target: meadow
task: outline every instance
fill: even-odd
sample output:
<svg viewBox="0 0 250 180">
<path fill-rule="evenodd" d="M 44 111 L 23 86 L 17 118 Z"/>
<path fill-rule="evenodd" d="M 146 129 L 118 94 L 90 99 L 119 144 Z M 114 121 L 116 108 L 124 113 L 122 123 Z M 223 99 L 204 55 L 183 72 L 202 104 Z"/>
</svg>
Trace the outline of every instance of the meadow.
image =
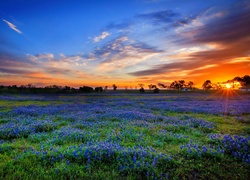
<svg viewBox="0 0 250 180">
<path fill-rule="evenodd" d="M 250 170 L 250 94 L 227 90 L 220 92 L 169 92 L 157 94 L 148 93 L 148 94 L 112 92 L 68 95 L 12 95 L 4 94 L 0 95 L 0 179 L 241 179 L 245 180 L 250 178 L 249 174 Z"/>
</svg>

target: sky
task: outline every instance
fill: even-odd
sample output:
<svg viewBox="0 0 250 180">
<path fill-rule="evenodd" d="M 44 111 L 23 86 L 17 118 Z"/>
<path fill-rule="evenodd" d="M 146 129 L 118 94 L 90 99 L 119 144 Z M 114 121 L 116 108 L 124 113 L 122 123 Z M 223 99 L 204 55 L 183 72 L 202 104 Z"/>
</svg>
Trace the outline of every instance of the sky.
<svg viewBox="0 0 250 180">
<path fill-rule="evenodd" d="M 2 0 L 0 8 L 0 85 L 24 85 L 31 84 L 38 87 L 57 84 L 56 85 L 76 87 L 84 86 L 111 86 L 115 83 L 119 87 L 155 84 L 162 83 L 167 85 L 176 80 L 193 81 L 196 87 L 201 87 L 204 81 L 209 80 L 213 83 L 226 81 L 235 77 L 250 74 L 250 0 L 212 0 L 206 1 L 198 0 L 81 0 Z"/>
</svg>

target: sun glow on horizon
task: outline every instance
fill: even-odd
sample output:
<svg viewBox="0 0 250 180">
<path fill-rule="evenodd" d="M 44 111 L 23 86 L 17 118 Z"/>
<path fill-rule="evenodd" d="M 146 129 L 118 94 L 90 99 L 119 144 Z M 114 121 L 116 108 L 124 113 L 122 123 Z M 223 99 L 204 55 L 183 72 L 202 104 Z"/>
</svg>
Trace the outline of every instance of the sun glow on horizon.
<svg viewBox="0 0 250 180">
<path fill-rule="evenodd" d="M 231 85 L 227 83 L 225 86 L 228 90 L 229 89 L 233 87 Z"/>
</svg>

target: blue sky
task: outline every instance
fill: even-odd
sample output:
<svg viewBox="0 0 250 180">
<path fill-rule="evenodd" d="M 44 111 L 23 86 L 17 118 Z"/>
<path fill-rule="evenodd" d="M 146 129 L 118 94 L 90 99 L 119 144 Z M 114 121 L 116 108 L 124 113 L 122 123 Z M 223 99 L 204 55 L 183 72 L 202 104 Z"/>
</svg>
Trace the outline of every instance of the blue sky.
<svg viewBox="0 0 250 180">
<path fill-rule="evenodd" d="M 209 78 L 213 82 L 225 81 L 236 76 L 242 76 L 250 72 L 250 52 L 247 46 L 250 42 L 249 37 L 250 27 L 250 0 L 224 0 L 197 1 L 175 0 L 128 0 L 124 1 L 116 0 L 52 0 L 48 1 L 40 0 L 9 0 L 0 3 L 0 84 L 9 85 L 24 85 L 29 83 L 39 86 L 55 84 L 62 85 L 70 85 L 76 87 L 87 85 L 93 86 L 118 84 L 120 86 L 135 85 L 139 83 L 150 84 L 164 83 L 168 84 L 175 80 L 183 79 L 187 81 L 193 81 L 197 86 Z"/>
</svg>

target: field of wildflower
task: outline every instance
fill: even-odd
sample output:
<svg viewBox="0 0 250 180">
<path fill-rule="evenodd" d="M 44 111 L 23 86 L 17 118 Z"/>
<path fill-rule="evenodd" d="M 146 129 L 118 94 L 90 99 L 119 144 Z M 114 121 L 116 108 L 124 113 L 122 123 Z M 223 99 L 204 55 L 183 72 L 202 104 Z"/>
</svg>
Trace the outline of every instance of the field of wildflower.
<svg viewBox="0 0 250 180">
<path fill-rule="evenodd" d="M 0 179 L 245 179 L 249 179 L 250 165 L 250 94 L 231 91 L 224 91 L 219 93 L 213 92 L 169 92 L 157 94 L 148 94 L 111 92 L 69 95 L 0 95 Z"/>
</svg>

